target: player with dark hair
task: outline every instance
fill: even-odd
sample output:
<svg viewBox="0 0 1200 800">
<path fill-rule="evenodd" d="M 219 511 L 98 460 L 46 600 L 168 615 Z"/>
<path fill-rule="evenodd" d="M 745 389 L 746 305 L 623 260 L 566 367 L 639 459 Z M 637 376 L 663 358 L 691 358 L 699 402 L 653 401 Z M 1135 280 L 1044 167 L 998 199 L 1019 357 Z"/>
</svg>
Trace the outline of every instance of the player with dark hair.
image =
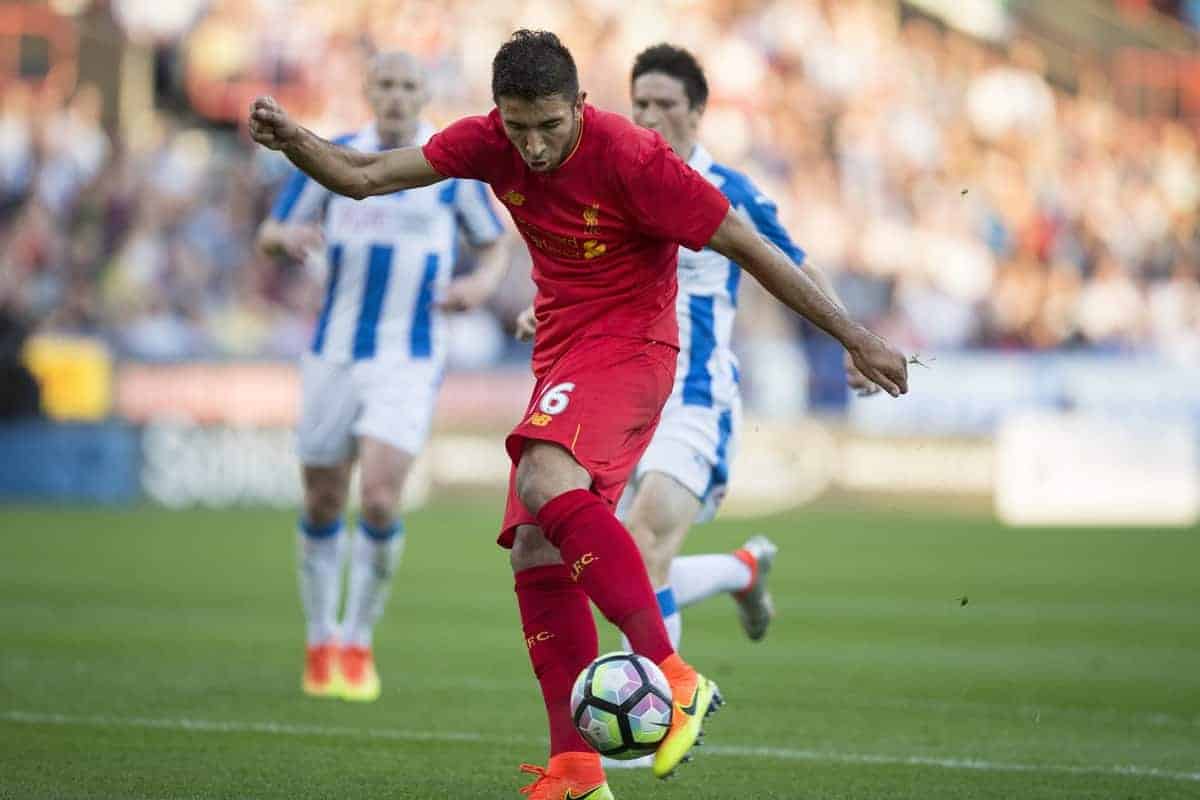
<svg viewBox="0 0 1200 800">
<path fill-rule="evenodd" d="M 701 115 L 707 104 L 709 88 L 703 69 L 691 51 L 665 43 L 646 48 L 636 56 L 631 72 L 631 88 L 636 85 L 638 79 L 647 74 L 661 74 L 677 81 L 686 101 L 686 110 Z M 635 111 L 646 107 L 647 101 L 639 99 L 635 90 L 633 100 Z M 698 124 L 698 115 L 693 122 Z"/>
<path fill-rule="evenodd" d="M 655 754 L 654 773 L 661 778 L 672 773 L 698 739 L 704 714 L 720 700 L 716 685 L 684 662 L 672 648 L 637 546 L 611 511 L 649 440 L 673 384 L 678 335 L 674 306 L 678 244 L 698 249 L 707 244 L 742 265 L 778 298 L 844 343 L 865 375 L 897 397 L 907 389 L 906 359 L 886 342 L 855 323 L 735 213 L 724 196 L 676 156 L 660 136 L 585 103 L 570 53 L 551 32 L 518 31 L 497 53 L 493 63 L 493 111 L 457 121 L 422 146 L 367 154 L 333 145 L 295 124 L 271 98 L 257 98 L 251 108 L 250 131 L 256 141 L 285 153 L 298 167 L 335 192 L 359 198 L 429 184 L 454 176 L 488 182 L 525 238 L 533 261 L 538 325 L 532 365 L 537 381 L 527 412 L 505 442 L 514 465 L 500 543 L 509 548 L 525 639 L 548 713 L 551 758 L 547 768 L 523 766 L 538 778 L 522 792 L 535 800 L 612 797 L 598 758 L 574 728 L 569 712 L 571 685 L 577 673 L 597 655 L 598 641 L 588 599 L 621 630 L 636 651 L 659 665 L 671 684 L 674 703 L 672 726 Z"/>
<path fill-rule="evenodd" d="M 763 639 L 774 612 L 766 582 L 778 547 L 764 536 L 754 536 L 733 553 L 677 557 L 691 524 L 712 519 L 725 495 L 741 427 L 741 403 L 737 362 L 731 343 L 741 269 L 727 258 L 708 248 L 698 252 L 682 248 L 679 255 L 679 292 L 676 303 L 681 345 L 674 387 L 652 441 L 635 470 L 618 510 L 640 546 L 673 646 L 679 648 L 682 609 L 716 594 L 729 593 L 735 600 L 744 632 L 753 642 Z M 830 298 L 841 304 L 827 276 L 809 261 L 779 223 L 775 206 L 744 174 L 716 162 L 695 137 L 708 100 L 708 84 L 702 67 L 690 51 L 664 43 L 647 48 L 637 56 L 631 73 L 633 119 L 640 125 L 660 132 L 676 153 L 726 195 L 732 206 L 811 277 Z M 847 361 L 848 383 L 862 395 L 878 390 Z M 531 339 L 536 327 L 532 306 L 518 317 L 517 336 Z M 615 762 L 627 767 L 637 762 Z"/>
<path fill-rule="evenodd" d="M 737 361 L 731 342 L 741 271 L 738 264 L 711 248 L 696 252 L 680 249 L 677 312 L 680 322 L 681 348 L 674 390 L 652 441 L 635 471 L 625 502 L 627 526 L 638 540 L 676 648 L 682 626 L 677 610 L 724 591 L 734 596 L 744 631 L 751 640 L 762 640 L 774 612 L 766 581 L 778 548 L 763 536 L 753 536 L 736 552 L 676 558 L 691 524 L 711 520 L 724 497 L 741 427 L 741 402 Z M 776 207 L 746 175 L 716 162 L 697 140 L 698 127 L 708 100 L 708 87 L 703 69 L 690 51 L 666 43 L 643 50 L 634 60 L 630 82 L 634 121 L 661 134 L 676 153 L 727 196 L 732 207 L 820 287 L 829 299 L 842 305 L 828 277 L 807 259 L 779 222 Z M 847 360 L 848 383 L 861 393 L 870 393 L 875 387 Z"/>
</svg>

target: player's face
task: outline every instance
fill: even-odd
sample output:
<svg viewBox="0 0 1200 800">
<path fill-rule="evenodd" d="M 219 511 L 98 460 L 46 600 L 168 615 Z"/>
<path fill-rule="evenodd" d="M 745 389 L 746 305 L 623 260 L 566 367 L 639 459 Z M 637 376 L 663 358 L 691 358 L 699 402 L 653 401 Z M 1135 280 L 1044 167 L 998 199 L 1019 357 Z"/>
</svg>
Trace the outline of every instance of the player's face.
<svg viewBox="0 0 1200 800">
<path fill-rule="evenodd" d="M 650 72 L 639 76 L 632 85 L 633 119 L 638 125 L 658 131 L 681 158 L 688 159 L 693 149 L 703 107 L 690 108 L 684 82 L 662 73 Z"/>
<path fill-rule="evenodd" d="M 508 137 L 532 171 L 546 172 L 557 168 L 571 152 L 578 138 L 585 94 L 581 92 L 576 98 L 568 100 L 561 95 L 554 95 L 533 100 L 504 96 L 500 97 L 497 106 Z"/>
<path fill-rule="evenodd" d="M 375 118 L 377 130 L 383 139 L 400 139 L 394 144 L 405 144 L 415 132 L 418 116 L 428 99 L 424 78 L 418 64 L 409 57 L 380 57 L 371 67 L 366 81 L 366 96 Z"/>
</svg>

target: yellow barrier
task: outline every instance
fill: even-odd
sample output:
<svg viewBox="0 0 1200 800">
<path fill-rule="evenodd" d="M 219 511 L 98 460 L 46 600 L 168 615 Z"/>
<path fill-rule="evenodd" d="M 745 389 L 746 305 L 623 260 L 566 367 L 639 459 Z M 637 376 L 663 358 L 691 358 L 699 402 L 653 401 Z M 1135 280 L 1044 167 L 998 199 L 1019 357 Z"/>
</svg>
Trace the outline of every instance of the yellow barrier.
<svg viewBox="0 0 1200 800">
<path fill-rule="evenodd" d="M 91 339 L 49 336 L 34 336 L 29 339 L 24 349 L 24 361 L 41 386 L 43 410 L 51 419 L 85 421 L 101 420 L 108 416 L 112 406 L 112 361 L 104 344 Z"/>
</svg>

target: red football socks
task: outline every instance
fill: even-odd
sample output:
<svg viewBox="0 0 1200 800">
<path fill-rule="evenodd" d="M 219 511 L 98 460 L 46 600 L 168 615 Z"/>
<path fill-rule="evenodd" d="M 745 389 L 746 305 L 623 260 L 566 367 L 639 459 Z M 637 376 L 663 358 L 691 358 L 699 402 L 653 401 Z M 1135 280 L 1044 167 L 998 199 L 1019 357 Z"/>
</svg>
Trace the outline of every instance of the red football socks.
<svg viewBox="0 0 1200 800">
<path fill-rule="evenodd" d="M 682 697 L 686 696 L 694 689 L 698 678 L 695 670 L 676 653 L 670 656 L 658 665 L 667 679 L 672 689 L 673 695 Z"/>
<path fill-rule="evenodd" d="M 570 712 L 570 696 L 574 680 L 580 671 L 598 655 L 597 632 L 586 594 L 571 578 L 568 569 L 561 564 L 529 568 L 515 574 L 515 586 L 526 643 L 533 669 L 541 688 L 549 722 L 551 757 L 563 753 L 592 753 L 591 749 L 576 731 Z"/>
<path fill-rule="evenodd" d="M 609 621 L 621 629 L 635 651 L 657 664 L 674 653 L 640 553 L 632 537 L 599 497 L 583 488 L 564 493 L 546 503 L 536 516 L 546 538 L 557 547 L 572 579 L 581 587 Z"/>
</svg>

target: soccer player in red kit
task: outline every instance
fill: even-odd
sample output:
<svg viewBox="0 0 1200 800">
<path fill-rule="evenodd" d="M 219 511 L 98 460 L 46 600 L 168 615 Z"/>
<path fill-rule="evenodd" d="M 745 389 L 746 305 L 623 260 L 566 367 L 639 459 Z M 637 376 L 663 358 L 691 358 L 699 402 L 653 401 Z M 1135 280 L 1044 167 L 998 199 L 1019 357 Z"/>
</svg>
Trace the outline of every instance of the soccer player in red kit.
<svg viewBox="0 0 1200 800">
<path fill-rule="evenodd" d="M 672 727 L 655 754 L 654 773 L 663 778 L 673 771 L 697 740 L 705 713 L 719 702 L 717 687 L 673 652 L 638 547 L 611 512 L 631 471 L 649 441 L 672 386 L 678 335 L 675 311 L 677 245 L 714 248 L 741 265 L 778 298 L 841 341 L 862 373 L 895 397 L 907 390 L 906 359 L 888 344 L 849 319 L 814 283 L 730 210 L 726 197 L 678 158 L 658 134 L 586 104 L 569 51 L 549 32 L 517 31 L 493 60 L 492 91 L 497 107 L 487 116 L 462 118 L 419 147 L 365 154 L 335 146 L 295 124 L 270 97 L 256 99 L 251 109 L 250 133 L 258 143 L 280 150 L 302 170 L 333 191 L 354 197 L 385 194 L 457 177 L 485 180 L 508 209 L 532 255 L 538 325 L 533 357 L 536 385 L 525 415 L 505 441 L 514 466 L 500 543 L 509 548 L 525 639 L 546 706 L 550 730 L 550 760 L 547 768 L 523 766 L 538 779 L 521 792 L 535 800 L 612 799 L 599 759 L 578 734 L 568 712 L 575 675 L 597 655 L 598 643 L 588 599 L 625 634 L 634 650 L 658 663 L 671 684 L 674 703 Z"/>
</svg>

